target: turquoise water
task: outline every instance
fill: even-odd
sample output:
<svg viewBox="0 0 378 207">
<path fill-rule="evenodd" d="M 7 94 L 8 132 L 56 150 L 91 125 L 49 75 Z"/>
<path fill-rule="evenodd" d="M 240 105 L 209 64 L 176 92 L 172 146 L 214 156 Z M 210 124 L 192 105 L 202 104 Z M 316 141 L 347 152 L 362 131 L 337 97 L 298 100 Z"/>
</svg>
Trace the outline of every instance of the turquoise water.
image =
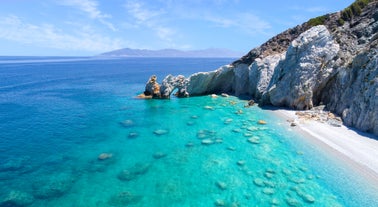
<svg viewBox="0 0 378 207">
<path fill-rule="evenodd" d="M 289 130 L 287 124 L 270 113 L 257 107 L 244 108 L 246 101 L 235 98 L 213 98 L 209 96 L 164 100 L 140 100 L 133 97 L 143 91 L 145 83 L 151 74 L 156 74 L 161 78 L 170 73 L 187 75 L 195 72 L 212 70 L 233 60 L 229 59 L 115 59 L 107 60 L 89 59 L 59 60 L 43 59 L 1 58 L 0 63 L 0 200 L 0 206 L 60 206 L 64 207 L 143 206 L 362 206 L 378 206 L 374 187 L 369 185 L 349 168 L 310 144 Z M 258 120 L 265 120 L 268 124 L 260 125 Z"/>
</svg>

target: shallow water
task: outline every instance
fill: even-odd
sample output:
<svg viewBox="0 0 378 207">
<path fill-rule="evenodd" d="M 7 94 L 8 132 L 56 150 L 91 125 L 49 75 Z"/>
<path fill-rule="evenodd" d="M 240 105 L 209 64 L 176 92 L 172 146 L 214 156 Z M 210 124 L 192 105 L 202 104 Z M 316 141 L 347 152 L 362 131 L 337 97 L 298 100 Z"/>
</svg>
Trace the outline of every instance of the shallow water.
<svg viewBox="0 0 378 207">
<path fill-rule="evenodd" d="M 346 166 L 317 149 L 289 130 L 287 124 L 270 113 L 257 107 L 244 108 L 246 101 L 231 97 L 212 98 L 208 96 L 165 100 L 140 100 L 133 97 L 144 90 L 144 84 L 150 75 L 156 74 L 161 78 L 170 73 L 187 75 L 194 72 L 212 70 L 233 60 L 227 59 L 138 59 L 61 61 L 7 62 L 0 65 L 0 183 L 0 202 L 10 197 L 24 206 L 89 206 L 283 206 L 377 206 L 378 202 L 372 187 Z M 260 125 L 258 120 L 265 120 L 268 124 Z"/>
</svg>

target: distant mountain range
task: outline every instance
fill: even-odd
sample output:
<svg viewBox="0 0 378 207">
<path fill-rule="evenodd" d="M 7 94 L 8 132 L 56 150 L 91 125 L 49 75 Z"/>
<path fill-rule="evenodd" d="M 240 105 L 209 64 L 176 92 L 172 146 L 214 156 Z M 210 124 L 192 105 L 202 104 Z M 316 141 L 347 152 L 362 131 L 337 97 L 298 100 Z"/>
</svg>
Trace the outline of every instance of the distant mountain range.
<svg viewBox="0 0 378 207">
<path fill-rule="evenodd" d="M 169 49 L 155 50 L 139 49 L 135 49 L 125 48 L 121 49 L 112 51 L 100 54 L 100 56 L 119 57 L 219 57 L 217 58 L 224 57 L 235 57 L 239 58 L 245 54 L 241 52 L 231 51 L 233 50 L 223 49 L 213 48 L 201 50 L 189 50 L 185 51 L 183 50 Z"/>
</svg>

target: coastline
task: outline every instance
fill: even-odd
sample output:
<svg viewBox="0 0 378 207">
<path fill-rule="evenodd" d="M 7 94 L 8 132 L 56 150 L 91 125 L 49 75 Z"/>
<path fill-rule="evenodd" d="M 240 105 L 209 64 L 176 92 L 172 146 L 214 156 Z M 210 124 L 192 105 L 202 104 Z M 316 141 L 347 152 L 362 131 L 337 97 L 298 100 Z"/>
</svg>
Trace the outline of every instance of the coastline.
<svg viewBox="0 0 378 207">
<path fill-rule="evenodd" d="M 352 170 L 360 175 L 373 186 L 378 189 L 378 140 L 374 139 L 374 135 L 372 135 L 354 130 L 342 125 L 339 127 L 332 126 L 329 124 L 313 120 L 300 120 L 293 110 L 273 108 L 267 109 L 277 116 L 285 120 L 295 120 L 296 126 L 290 126 L 290 122 L 287 122 L 287 127 L 295 132 L 300 134 L 308 142 L 315 145 L 328 154 L 346 164 Z"/>
</svg>

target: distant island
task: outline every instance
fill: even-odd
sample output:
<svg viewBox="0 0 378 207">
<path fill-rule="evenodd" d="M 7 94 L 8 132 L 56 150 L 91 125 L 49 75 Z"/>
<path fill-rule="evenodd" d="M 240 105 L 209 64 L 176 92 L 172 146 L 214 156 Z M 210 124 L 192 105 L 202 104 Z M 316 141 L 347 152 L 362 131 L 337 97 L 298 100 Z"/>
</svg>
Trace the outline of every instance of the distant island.
<svg viewBox="0 0 378 207">
<path fill-rule="evenodd" d="M 100 54 L 100 56 L 113 57 L 194 57 L 213 58 L 236 57 L 241 57 L 245 53 L 230 50 L 228 49 L 212 48 L 200 50 L 188 50 L 166 49 L 156 50 L 138 49 L 125 48 Z"/>
</svg>

